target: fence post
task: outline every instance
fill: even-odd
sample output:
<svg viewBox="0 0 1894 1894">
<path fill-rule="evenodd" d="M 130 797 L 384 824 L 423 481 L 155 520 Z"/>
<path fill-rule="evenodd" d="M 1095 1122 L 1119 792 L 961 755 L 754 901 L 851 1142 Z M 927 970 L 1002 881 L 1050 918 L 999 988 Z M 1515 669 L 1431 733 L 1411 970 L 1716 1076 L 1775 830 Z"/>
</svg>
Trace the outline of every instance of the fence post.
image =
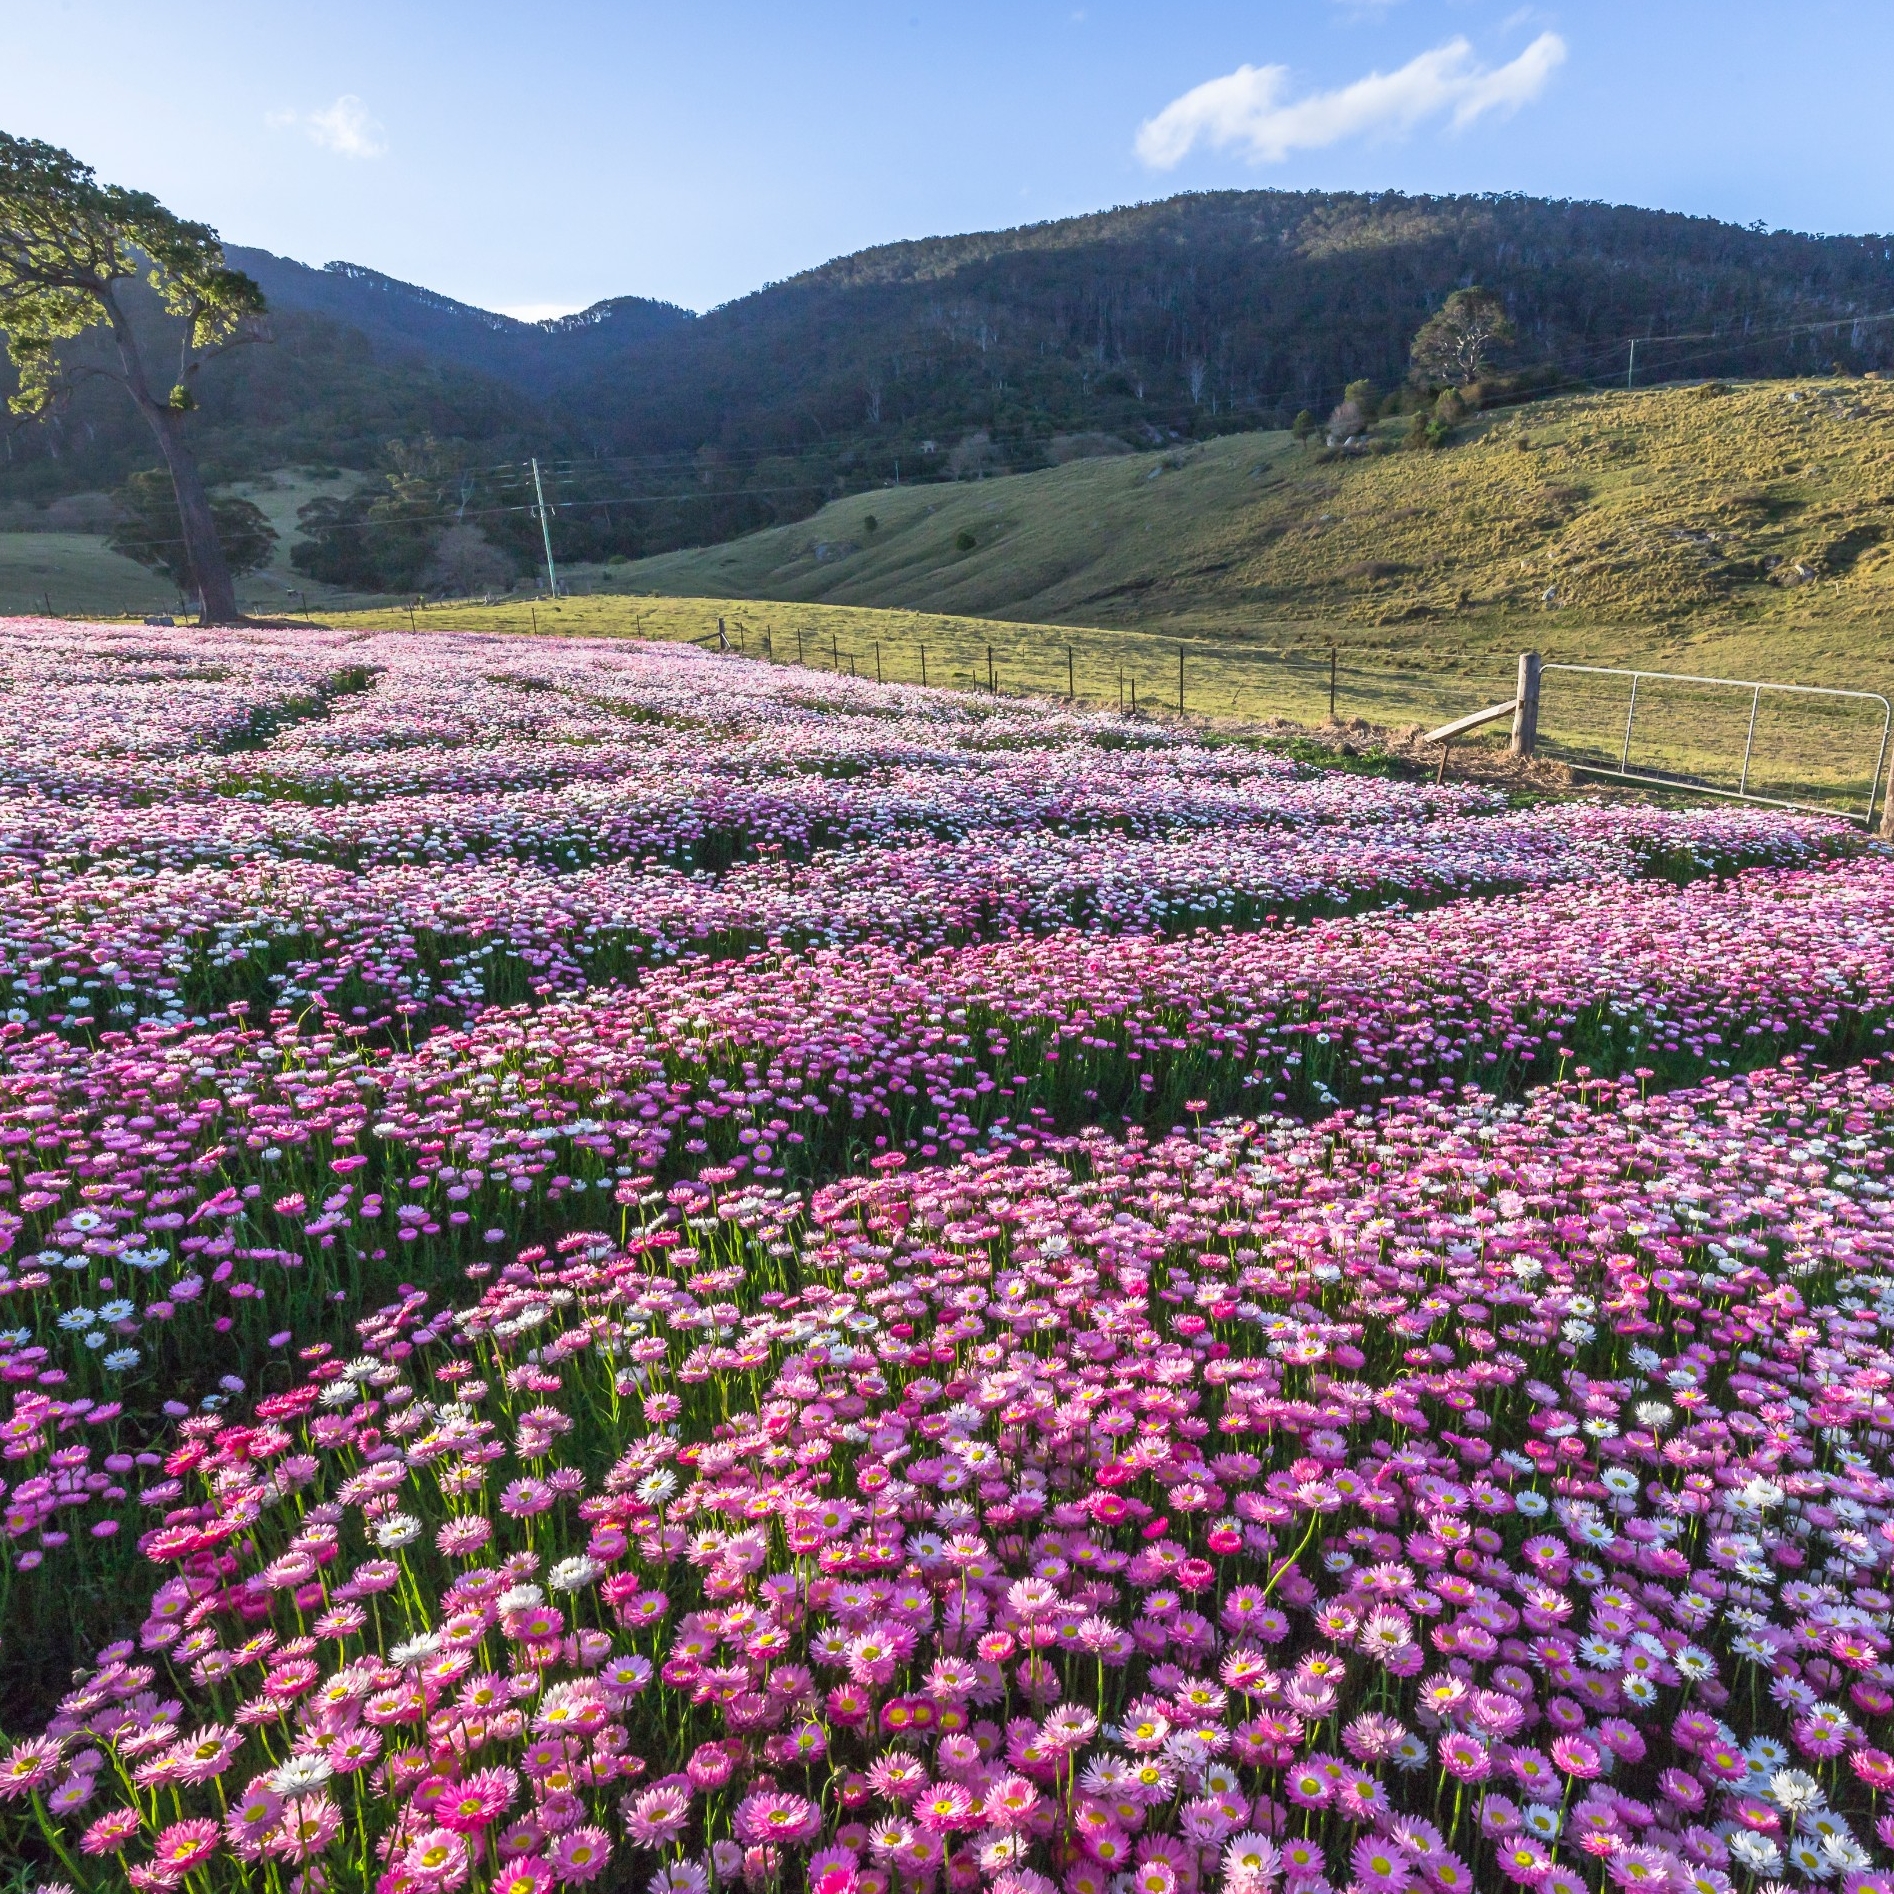
<svg viewBox="0 0 1894 1894">
<path fill-rule="evenodd" d="M 1541 683 L 1542 658 L 1537 652 L 1520 653 L 1518 660 L 1516 698 L 1510 748 L 1514 754 L 1529 758 L 1534 754 L 1537 740 Z"/>
<path fill-rule="evenodd" d="M 1888 785 L 1885 793 L 1879 828 L 1879 834 L 1884 838 L 1894 840 L 1894 767 L 1891 766 Z"/>
<path fill-rule="evenodd" d="M 1185 651 L 1181 642 L 1178 648 L 1178 713 L 1181 718 L 1185 713 Z"/>
</svg>

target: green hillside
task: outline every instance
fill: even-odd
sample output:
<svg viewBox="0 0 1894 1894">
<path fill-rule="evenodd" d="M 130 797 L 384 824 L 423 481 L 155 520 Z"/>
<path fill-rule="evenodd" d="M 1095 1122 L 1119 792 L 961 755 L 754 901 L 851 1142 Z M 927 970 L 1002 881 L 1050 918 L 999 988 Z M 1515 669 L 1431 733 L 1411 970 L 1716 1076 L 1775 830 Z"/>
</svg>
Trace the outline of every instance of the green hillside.
<svg viewBox="0 0 1894 1894">
<path fill-rule="evenodd" d="M 48 610 L 58 615 L 105 616 L 172 611 L 177 593 L 162 574 L 153 573 L 109 549 L 101 535 L 72 532 L 0 532 L 0 615 L 36 614 Z"/>
<path fill-rule="evenodd" d="M 613 582 L 639 592 L 838 603 L 1189 634 L 1250 634 L 1284 649 L 1329 644 L 1425 661 L 1528 643 L 1565 657 L 1643 661 L 1885 688 L 1894 674 L 1894 383 L 1840 379 L 1583 395 L 1474 418 L 1445 450 L 1400 450 L 1401 422 L 1383 423 L 1375 451 L 1355 457 L 1275 433 L 1239 435 L 1167 452 L 1087 459 L 1038 473 L 877 493 L 831 504 L 806 522 L 614 569 Z"/>
</svg>

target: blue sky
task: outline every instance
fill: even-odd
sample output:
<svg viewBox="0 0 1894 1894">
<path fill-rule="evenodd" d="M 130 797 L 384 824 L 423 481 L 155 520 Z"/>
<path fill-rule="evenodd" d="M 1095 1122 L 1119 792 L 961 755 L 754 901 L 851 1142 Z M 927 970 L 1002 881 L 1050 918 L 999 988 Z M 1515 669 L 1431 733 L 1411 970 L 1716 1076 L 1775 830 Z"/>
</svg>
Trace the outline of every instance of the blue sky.
<svg viewBox="0 0 1894 1894">
<path fill-rule="evenodd" d="M 227 236 L 309 260 L 352 259 L 492 308 L 561 309 L 633 292 L 704 308 L 847 251 L 891 239 L 1022 223 L 1192 189 L 1258 186 L 1497 190 L 1614 200 L 1802 229 L 1886 231 L 1894 226 L 1893 6 L 1886 0 L 1581 0 L 1557 7 L 1468 0 L 894 0 L 690 0 L 659 6 L 589 0 L 323 0 L 1 0 L 0 128 L 65 144 L 111 180 L 143 186 Z"/>
</svg>

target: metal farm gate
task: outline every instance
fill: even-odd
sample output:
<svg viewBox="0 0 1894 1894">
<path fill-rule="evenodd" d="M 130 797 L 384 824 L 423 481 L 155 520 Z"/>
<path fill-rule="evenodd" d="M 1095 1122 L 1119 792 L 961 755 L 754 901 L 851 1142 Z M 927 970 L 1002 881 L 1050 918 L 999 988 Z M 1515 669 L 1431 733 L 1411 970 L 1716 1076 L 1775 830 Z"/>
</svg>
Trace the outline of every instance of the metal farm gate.
<svg viewBox="0 0 1894 1894">
<path fill-rule="evenodd" d="M 1466 732 L 1506 716 L 1513 720 L 1512 747 L 1518 754 L 1545 754 L 1582 773 L 1633 783 L 1857 820 L 1872 832 L 1881 808 L 1894 708 L 1882 693 L 1720 678 L 1623 667 L 1543 662 L 1535 652 L 1520 655 L 1516 697 L 1428 733 L 1444 747 Z"/>
</svg>

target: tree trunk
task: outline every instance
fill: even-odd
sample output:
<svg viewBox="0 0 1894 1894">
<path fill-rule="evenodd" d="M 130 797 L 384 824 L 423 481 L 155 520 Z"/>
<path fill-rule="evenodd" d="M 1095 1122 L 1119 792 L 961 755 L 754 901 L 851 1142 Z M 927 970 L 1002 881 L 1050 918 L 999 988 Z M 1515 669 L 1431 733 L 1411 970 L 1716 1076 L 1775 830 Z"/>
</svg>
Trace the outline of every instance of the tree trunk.
<svg viewBox="0 0 1894 1894">
<path fill-rule="evenodd" d="M 155 406 L 146 409 L 173 481 L 188 564 L 201 601 L 200 624 L 206 626 L 241 624 L 245 621 L 236 601 L 233 582 L 218 539 L 209 501 L 195 458 L 181 434 L 182 412 Z"/>
<path fill-rule="evenodd" d="M 158 401 L 152 392 L 136 336 L 110 285 L 101 298 L 123 365 L 122 385 L 154 431 L 173 482 L 187 562 L 198 591 L 202 626 L 244 624 L 235 598 L 234 585 L 216 531 L 208 496 L 195 460 L 181 430 L 187 411 Z"/>
</svg>

